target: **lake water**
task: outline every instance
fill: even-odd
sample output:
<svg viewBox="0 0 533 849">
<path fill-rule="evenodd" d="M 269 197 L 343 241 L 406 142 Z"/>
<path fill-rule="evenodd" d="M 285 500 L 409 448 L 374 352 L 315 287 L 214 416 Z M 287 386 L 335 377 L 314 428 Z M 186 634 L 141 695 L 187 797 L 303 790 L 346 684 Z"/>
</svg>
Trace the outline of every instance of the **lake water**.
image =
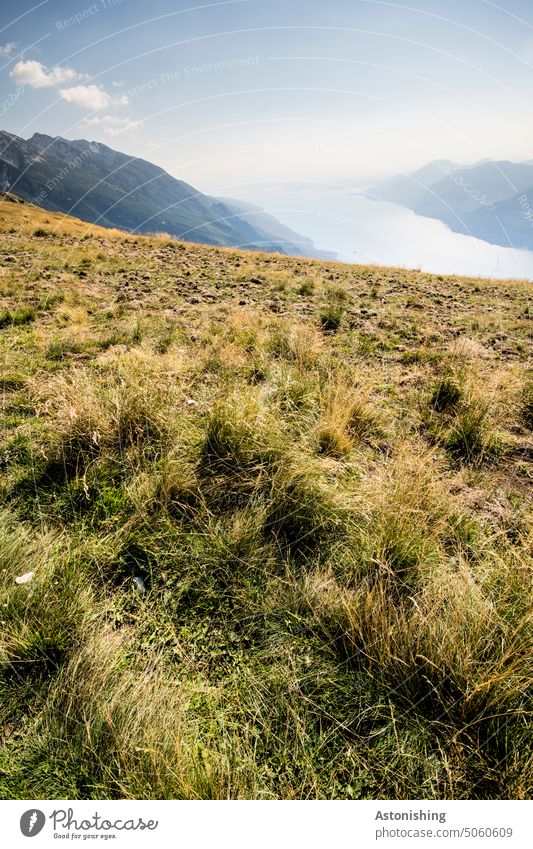
<svg viewBox="0 0 533 849">
<path fill-rule="evenodd" d="M 407 209 L 381 201 L 372 201 L 358 190 L 330 185 L 305 183 L 291 186 L 266 184 L 227 187 L 227 196 L 257 204 L 295 231 L 312 239 L 319 249 L 336 252 L 339 261 L 417 268 L 434 273 L 533 279 L 533 252 L 495 246 L 475 238 L 453 233 L 443 222 L 419 216 Z"/>
</svg>

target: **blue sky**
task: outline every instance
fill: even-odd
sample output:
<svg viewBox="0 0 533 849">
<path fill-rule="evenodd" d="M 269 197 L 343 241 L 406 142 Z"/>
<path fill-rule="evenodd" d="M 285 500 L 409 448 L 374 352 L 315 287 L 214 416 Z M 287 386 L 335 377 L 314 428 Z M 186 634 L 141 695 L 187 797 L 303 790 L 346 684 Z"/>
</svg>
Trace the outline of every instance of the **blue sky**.
<svg viewBox="0 0 533 849">
<path fill-rule="evenodd" d="M 50 0 L 36 4 L 21 0 L 3 0 L 0 13 L 0 127 L 28 138 L 35 131 L 68 137 L 96 139 L 123 151 L 150 159 L 201 189 L 221 193 L 235 185 L 266 181 L 309 180 L 354 181 L 412 169 L 439 156 L 470 163 L 486 157 L 521 160 L 533 157 L 533 8 L 531 2 L 474 0 L 408 0 L 404 3 L 381 0 L 237 0 L 229 2 L 106 0 Z"/>
</svg>

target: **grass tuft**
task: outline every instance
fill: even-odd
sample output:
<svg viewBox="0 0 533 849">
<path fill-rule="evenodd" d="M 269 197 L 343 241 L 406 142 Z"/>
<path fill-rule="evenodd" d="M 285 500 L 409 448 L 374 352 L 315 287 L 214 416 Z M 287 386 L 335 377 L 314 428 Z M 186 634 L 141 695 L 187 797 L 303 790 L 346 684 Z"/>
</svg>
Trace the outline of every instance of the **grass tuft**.
<svg viewBox="0 0 533 849">
<path fill-rule="evenodd" d="M 345 308 L 339 304 L 334 302 L 327 305 L 322 311 L 320 315 L 320 320 L 323 331 L 328 332 L 335 332 L 339 330 L 345 313 Z"/>
<path fill-rule="evenodd" d="M 463 390 L 460 384 L 456 379 L 445 377 L 438 381 L 433 388 L 430 400 L 430 403 L 434 410 L 440 413 L 455 410 L 463 397 Z"/>
</svg>

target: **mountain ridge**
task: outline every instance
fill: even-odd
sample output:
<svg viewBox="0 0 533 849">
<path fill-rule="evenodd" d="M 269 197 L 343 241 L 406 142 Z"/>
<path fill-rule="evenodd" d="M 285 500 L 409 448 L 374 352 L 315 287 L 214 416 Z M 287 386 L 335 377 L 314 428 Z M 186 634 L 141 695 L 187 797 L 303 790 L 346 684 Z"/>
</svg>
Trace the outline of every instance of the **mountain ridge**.
<svg viewBox="0 0 533 849">
<path fill-rule="evenodd" d="M 0 190 L 17 194 L 22 198 L 50 211 L 73 214 L 88 222 L 145 234 L 163 231 L 176 238 L 198 243 L 296 255 L 322 257 L 313 242 L 275 221 L 276 236 L 270 231 L 268 217 L 265 212 L 261 227 L 254 226 L 236 200 L 231 206 L 197 190 L 191 185 L 172 176 L 162 168 L 139 157 L 131 157 L 102 143 L 83 139 L 69 140 L 36 132 L 28 141 L 0 129 Z M 279 228 L 283 228 L 283 238 L 279 237 Z"/>
<path fill-rule="evenodd" d="M 368 192 L 368 196 L 401 205 L 412 210 L 418 215 L 443 221 L 452 231 L 482 239 L 490 243 L 508 247 L 533 249 L 533 228 L 531 218 L 527 213 L 533 209 L 533 161 L 515 162 L 508 160 L 483 160 L 470 166 L 459 166 L 446 160 L 437 160 L 408 175 L 399 175 L 374 186 Z"/>
</svg>

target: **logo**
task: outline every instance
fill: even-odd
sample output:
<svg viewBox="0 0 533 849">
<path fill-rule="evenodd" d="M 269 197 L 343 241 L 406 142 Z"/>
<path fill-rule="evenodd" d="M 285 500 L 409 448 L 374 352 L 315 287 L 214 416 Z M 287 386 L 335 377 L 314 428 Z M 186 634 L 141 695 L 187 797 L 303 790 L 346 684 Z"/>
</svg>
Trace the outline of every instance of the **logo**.
<svg viewBox="0 0 533 849">
<path fill-rule="evenodd" d="M 44 826 L 46 821 L 45 813 L 37 809 L 31 809 L 22 814 L 20 821 L 20 828 L 23 835 L 27 837 L 33 837 L 40 833 Z"/>
</svg>

